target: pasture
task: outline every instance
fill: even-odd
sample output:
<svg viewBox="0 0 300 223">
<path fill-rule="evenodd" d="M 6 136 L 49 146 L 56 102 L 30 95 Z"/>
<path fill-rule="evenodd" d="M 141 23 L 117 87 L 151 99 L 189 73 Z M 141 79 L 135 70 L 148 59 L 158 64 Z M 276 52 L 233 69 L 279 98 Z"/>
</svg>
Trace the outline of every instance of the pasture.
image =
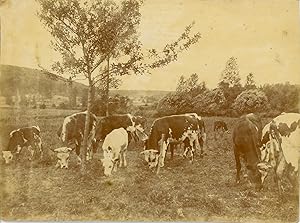
<svg viewBox="0 0 300 223">
<path fill-rule="evenodd" d="M 264 222 L 298 222 L 298 193 L 287 188 L 284 199 L 279 198 L 276 187 L 271 174 L 267 179 L 265 186 L 261 192 L 255 192 L 245 180 L 239 185 L 235 185 L 235 165 L 230 134 L 215 142 L 213 134 L 213 122 L 218 117 L 211 117 L 205 118 L 207 134 L 207 145 L 205 149 L 206 154 L 202 160 L 196 153 L 195 162 L 191 164 L 180 156 L 182 151 L 175 151 L 174 159 L 170 160 L 169 152 L 166 159 L 166 166 L 162 168 L 159 175 L 149 170 L 140 153 L 142 149 L 142 143 L 130 143 L 127 155 L 128 167 L 120 169 L 110 178 L 104 177 L 101 161 L 102 153 L 100 149 L 93 160 L 87 165 L 87 176 L 80 176 L 80 167 L 76 165 L 76 156 L 72 154 L 68 170 L 55 169 L 56 157 L 50 149 L 58 148 L 60 144 L 56 132 L 65 115 L 74 113 L 74 111 L 44 110 L 38 110 L 15 112 L 5 109 L 1 114 L 0 123 L 1 127 L 0 140 L 1 149 L 5 148 L 9 132 L 16 128 L 31 125 L 40 125 L 45 155 L 43 160 L 30 162 L 26 158 L 26 150 L 22 151 L 24 159 L 19 163 L 15 163 L 5 166 L 1 161 L 1 220 L 115 220 L 119 221 L 126 220 L 184 221 L 189 220 L 205 221 Z M 235 122 L 235 118 L 218 118 L 226 121 L 231 132 Z M 149 117 L 147 132 L 153 120 Z"/>
</svg>

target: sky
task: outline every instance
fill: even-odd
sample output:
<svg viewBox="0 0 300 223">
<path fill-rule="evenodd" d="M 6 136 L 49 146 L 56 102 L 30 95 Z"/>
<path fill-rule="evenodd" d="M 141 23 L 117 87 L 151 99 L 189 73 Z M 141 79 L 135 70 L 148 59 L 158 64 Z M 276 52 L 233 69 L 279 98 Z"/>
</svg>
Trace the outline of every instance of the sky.
<svg viewBox="0 0 300 223">
<path fill-rule="evenodd" d="M 299 1 L 295 0 L 182 0 L 146 0 L 141 10 L 142 16 L 140 28 L 140 39 L 145 48 L 155 48 L 159 50 L 166 44 L 177 39 L 187 25 L 195 20 L 194 32 L 200 32 L 202 37 L 197 44 L 193 45 L 190 49 L 179 56 L 177 61 L 163 68 L 153 70 L 151 75 L 145 75 L 141 76 L 133 75 L 122 78 L 123 83 L 119 89 L 158 90 L 174 90 L 180 75 L 188 76 L 197 72 L 200 81 L 205 81 L 210 88 L 216 87 L 227 60 L 231 57 L 237 58 L 242 82 L 249 73 L 254 73 L 255 80 L 258 84 L 271 83 L 283 83 L 287 82 L 300 84 L 300 30 Z M 50 47 L 51 36 L 41 24 L 36 15 L 37 5 L 34 0 L 10 0 L 0 8 L 1 22 L 1 63 L 34 68 L 38 68 L 38 62 L 47 68 L 59 57 Z"/>
</svg>

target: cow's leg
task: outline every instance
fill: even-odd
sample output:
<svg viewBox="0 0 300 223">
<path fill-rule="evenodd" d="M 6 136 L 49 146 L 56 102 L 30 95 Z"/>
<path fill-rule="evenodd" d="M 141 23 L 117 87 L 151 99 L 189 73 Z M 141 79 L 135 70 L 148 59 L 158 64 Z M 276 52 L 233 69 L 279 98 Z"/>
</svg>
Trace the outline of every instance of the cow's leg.
<svg viewBox="0 0 300 223">
<path fill-rule="evenodd" d="M 239 184 L 240 182 L 240 176 L 241 166 L 239 153 L 237 152 L 236 148 L 234 148 L 234 152 L 236 164 L 236 171 L 237 169 L 236 176 L 236 184 Z"/>
<path fill-rule="evenodd" d="M 40 137 L 41 136 L 35 136 L 35 147 L 38 148 L 40 156 L 40 160 L 41 158 L 42 160 L 43 156 L 42 141 Z"/>
<path fill-rule="evenodd" d="M 29 150 L 30 154 L 29 160 L 33 160 L 34 152 L 34 147 L 31 143 L 27 148 Z"/>
<path fill-rule="evenodd" d="M 77 165 L 81 165 L 82 164 L 82 160 L 80 156 L 80 151 L 81 143 L 76 140 L 75 145 L 75 151 L 77 158 Z"/>
<path fill-rule="evenodd" d="M 202 137 L 200 137 L 200 140 L 198 137 L 198 142 L 200 149 L 200 158 L 203 158 L 204 152 L 203 148 L 204 146 L 204 142 Z"/>
<path fill-rule="evenodd" d="M 194 158 L 195 149 L 194 144 L 194 142 L 192 142 L 190 143 L 191 151 L 190 149 L 191 153 L 191 160 L 189 161 L 193 162 Z"/>
<path fill-rule="evenodd" d="M 279 194 L 282 196 L 283 195 L 283 191 L 284 189 L 282 185 L 281 181 L 283 177 L 283 172 L 285 168 L 286 164 L 284 158 L 283 160 L 283 156 L 280 155 L 279 160 L 279 162 L 276 168 L 275 173 L 275 180 L 277 184 Z"/>
<path fill-rule="evenodd" d="M 123 153 L 123 166 L 126 167 L 127 167 L 126 153 L 127 151 L 128 150 L 124 150 Z"/>
<path fill-rule="evenodd" d="M 190 140 L 191 155 L 191 162 L 193 162 L 195 153 L 195 150 L 199 150 L 200 146 L 198 138 L 197 134 L 194 140 L 190 139 L 189 142 Z"/>
<path fill-rule="evenodd" d="M 189 151 L 189 147 L 184 144 L 184 150 L 183 157 L 186 158 L 187 156 L 187 152 Z"/>
<path fill-rule="evenodd" d="M 171 155 L 171 159 L 173 159 L 174 155 L 174 150 L 176 145 L 172 144 L 169 144 L 170 148 Z"/>
<path fill-rule="evenodd" d="M 119 160 L 120 160 L 119 163 L 119 167 L 122 167 L 124 162 L 124 155 L 123 151 L 120 151 Z"/>
</svg>

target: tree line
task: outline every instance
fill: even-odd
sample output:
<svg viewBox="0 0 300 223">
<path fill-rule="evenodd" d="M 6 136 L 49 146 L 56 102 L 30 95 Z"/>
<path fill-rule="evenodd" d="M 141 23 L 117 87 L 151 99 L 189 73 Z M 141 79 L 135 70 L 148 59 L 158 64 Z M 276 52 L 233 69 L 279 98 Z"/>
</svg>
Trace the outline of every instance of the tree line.
<svg viewBox="0 0 300 223">
<path fill-rule="evenodd" d="M 257 85 L 254 79 L 254 74 L 250 73 L 247 75 L 245 84 L 242 86 L 238 65 L 235 57 L 231 57 L 226 63 L 225 69 L 223 70 L 217 87 L 213 89 L 207 89 L 205 82 L 199 82 L 199 77 L 197 74 L 193 74 L 186 78 L 183 76 L 180 77 L 175 92 L 170 93 L 160 100 L 156 108 L 157 116 L 193 112 L 203 115 L 210 116 L 220 115 L 221 116 L 237 116 L 251 112 L 257 112 L 265 114 L 267 116 L 275 116 L 283 112 L 299 112 L 299 86 L 288 83 L 269 84 Z"/>
</svg>

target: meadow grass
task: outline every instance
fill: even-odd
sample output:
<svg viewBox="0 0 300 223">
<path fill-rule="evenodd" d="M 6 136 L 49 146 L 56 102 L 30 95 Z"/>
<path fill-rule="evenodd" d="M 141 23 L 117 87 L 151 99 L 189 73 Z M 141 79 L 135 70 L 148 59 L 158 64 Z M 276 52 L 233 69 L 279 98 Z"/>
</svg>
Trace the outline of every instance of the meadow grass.
<svg viewBox="0 0 300 223">
<path fill-rule="evenodd" d="M 289 191 L 285 192 L 285 200 L 280 199 L 272 175 L 268 177 L 264 189 L 260 192 L 256 192 L 244 181 L 239 186 L 235 185 L 235 163 L 232 148 L 231 133 L 216 141 L 213 136 L 213 123 L 216 119 L 225 120 L 231 132 L 235 122 L 235 118 L 214 117 L 204 118 L 208 135 L 206 149 L 207 155 L 202 159 L 196 154 L 195 162 L 191 164 L 179 155 L 183 152 L 177 150 L 173 160 L 167 155 L 165 167 L 161 171 L 159 175 L 149 169 L 140 153 L 142 149 L 142 143 L 130 143 L 127 156 L 128 162 L 128 167 L 119 169 L 114 175 L 108 178 L 103 176 L 103 169 L 100 159 L 102 155 L 101 148 L 87 167 L 87 174 L 83 177 L 80 173 L 80 168 L 76 163 L 76 156 L 72 154 L 68 170 L 55 169 L 56 158 L 51 149 L 59 147 L 60 143 L 56 134 L 57 129 L 62 123 L 64 116 L 75 112 L 74 111 L 46 110 L 20 112 L 17 119 L 7 112 L 0 120 L 1 126 L 1 149 L 5 148 L 9 132 L 16 128 L 32 125 L 39 125 L 46 155 L 41 161 L 36 160 L 31 162 L 26 159 L 27 151 L 23 150 L 24 157 L 20 162 L 9 165 L 1 164 L 1 220 L 116 220 L 120 221 L 127 220 L 184 221 L 188 220 L 207 221 L 217 221 L 278 222 L 298 222 L 298 192 Z M 147 124 L 148 131 L 154 118 L 149 118 Z"/>
</svg>

